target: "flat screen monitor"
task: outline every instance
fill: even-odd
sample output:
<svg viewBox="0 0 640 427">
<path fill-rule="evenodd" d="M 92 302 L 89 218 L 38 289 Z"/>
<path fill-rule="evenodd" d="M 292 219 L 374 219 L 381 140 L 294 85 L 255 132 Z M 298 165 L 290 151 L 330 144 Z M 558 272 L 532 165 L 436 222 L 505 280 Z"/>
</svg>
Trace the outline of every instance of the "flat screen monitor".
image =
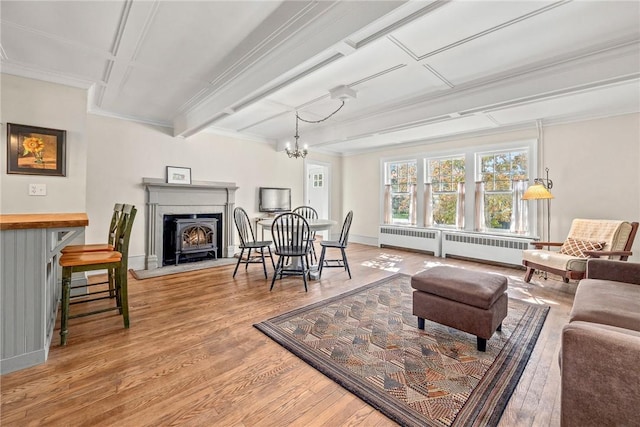
<svg viewBox="0 0 640 427">
<path fill-rule="evenodd" d="M 286 188 L 260 187 L 259 190 L 259 212 L 282 212 L 291 210 L 291 188 Z"/>
</svg>

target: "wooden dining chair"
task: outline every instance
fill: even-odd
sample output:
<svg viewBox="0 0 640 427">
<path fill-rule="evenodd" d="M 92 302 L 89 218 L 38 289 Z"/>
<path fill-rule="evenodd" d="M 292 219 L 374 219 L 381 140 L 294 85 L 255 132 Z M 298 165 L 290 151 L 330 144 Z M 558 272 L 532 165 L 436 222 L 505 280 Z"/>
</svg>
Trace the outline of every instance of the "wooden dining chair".
<svg viewBox="0 0 640 427">
<path fill-rule="evenodd" d="M 307 220 L 312 219 L 318 219 L 318 213 L 313 207 L 309 206 L 300 206 L 295 208 L 292 212 L 296 213 L 302 216 Z M 311 258 L 314 263 L 317 262 L 317 257 L 314 244 L 317 238 L 314 231 L 310 236 L 310 242 Z"/>
<path fill-rule="evenodd" d="M 241 252 L 238 258 L 238 261 L 234 270 L 233 277 L 236 275 L 238 268 L 241 263 L 245 263 L 245 271 L 250 263 L 262 263 L 264 274 L 266 280 L 268 277 L 265 260 L 265 255 L 264 253 L 265 247 L 268 251 L 268 256 L 274 269 L 275 265 L 273 259 L 271 249 L 272 241 L 256 241 L 254 232 L 249 218 L 245 210 L 239 206 L 234 209 L 234 220 L 240 240 L 240 246 Z M 246 249 L 247 251 L 246 258 L 242 258 Z M 260 255 L 252 255 L 252 251 Z"/>
<path fill-rule="evenodd" d="M 291 212 L 280 214 L 275 218 L 271 227 L 271 231 L 275 248 L 274 252 L 278 257 L 274 273 L 271 284 L 270 290 L 274 288 L 275 280 L 279 275 L 281 280 L 285 275 L 302 275 L 305 289 L 307 292 L 307 279 L 310 269 L 309 257 L 310 247 L 310 231 L 308 223 L 305 218 L 298 214 Z M 286 259 L 293 259 L 291 265 L 286 264 Z"/>
<path fill-rule="evenodd" d="M 62 346 L 66 345 L 68 332 L 68 323 L 69 319 L 116 310 L 123 316 L 124 327 L 129 329 L 128 290 L 127 278 L 128 256 L 128 250 L 131 231 L 136 213 L 136 208 L 132 205 L 124 205 L 119 221 L 115 238 L 115 250 L 74 253 L 68 253 L 61 256 L 59 262 L 62 267 L 62 292 L 60 342 Z M 80 295 L 71 296 L 72 289 L 90 287 L 104 284 L 100 283 L 71 287 L 71 278 L 73 273 L 100 270 L 114 271 L 114 293 L 110 289 L 95 291 Z M 87 303 L 107 299 L 115 299 L 115 306 L 110 306 L 71 315 L 70 310 L 71 305 Z"/>
<path fill-rule="evenodd" d="M 340 267 L 345 269 L 351 280 L 351 275 L 345 249 L 347 249 L 349 233 L 353 217 L 353 211 L 349 211 L 344 220 L 339 240 L 335 241 L 321 241 L 320 244 L 322 248 L 319 264 L 318 278 L 321 278 L 323 268 L 329 268 Z M 329 248 L 339 249 L 341 252 L 341 258 L 335 259 L 326 259 L 326 250 Z"/>
</svg>

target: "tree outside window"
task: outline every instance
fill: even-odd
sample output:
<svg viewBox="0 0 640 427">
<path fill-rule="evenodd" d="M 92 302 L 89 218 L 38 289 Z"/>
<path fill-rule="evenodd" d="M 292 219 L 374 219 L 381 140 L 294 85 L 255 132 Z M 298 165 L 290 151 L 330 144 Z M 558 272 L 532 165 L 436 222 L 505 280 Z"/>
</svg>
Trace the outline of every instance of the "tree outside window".
<svg viewBox="0 0 640 427">
<path fill-rule="evenodd" d="M 486 227 L 490 229 L 510 229 L 513 205 L 512 180 L 528 178 L 528 149 L 503 152 L 488 153 L 479 155 L 481 181 L 485 182 L 485 211 Z"/>
<path fill-rule="evenodd" d="M 433 223 L 436 225 L 441 225 L 456 226 L 456 214 L 458 198 L 458 183 L 465 181 L 465 162 L 464 157 L 456 157 L 445 159 L 435 159 L 427 160 L 428 168 L 428 178 L 432 186 L 432 201 Z"/>
<path fill-rule="evenodd" d="M 417 174 L 416 161 L 404 161 L 400 162 L 388 163 L 387 176 L 387 183 L 391 185 L 391 196 L 392 216 L 393 222 L 406 222 L 409 220 L 411 199 L 410 189 L 410 185 L 417 183 Z"/>
</svg>

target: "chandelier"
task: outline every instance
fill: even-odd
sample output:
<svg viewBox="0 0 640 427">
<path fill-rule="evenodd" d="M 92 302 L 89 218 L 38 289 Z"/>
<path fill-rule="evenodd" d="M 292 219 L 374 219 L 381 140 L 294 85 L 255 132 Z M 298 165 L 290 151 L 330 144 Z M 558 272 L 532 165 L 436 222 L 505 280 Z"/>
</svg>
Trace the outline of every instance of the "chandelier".
<svg viewBox="0 0 640 427">
<path fill-rule="evenodd" d="M 308 153 L 307 146 L 305 145 L 302 150 L 300 150 L 298 140 L 299 140 L 298 123 L 300 118 L 296 111 L 296 130 L 294 138 L 295 138 L 295 142 L 294 149 L 290 149 L 289 143 L 288 142 L 285 151 L 289 158 L 305 158 Z"/>
<path fill-rule="evenodd" d="M 294 136 L 295 140 L 294 147 L 292 150 L 288 142 L 286 146 L 285 151 L 289 158 L 305 158 L 308 153 L 307 145 L 305 143 L 304 147 L 300 150 L 299 141 L 299 120 L 308 123 L 320 123 L 325 121 L 331 117 L 339 111 L 343 107 L 345 103 L 345 99 L 341 99 L 341 105 L 334 111 L 323 119 L 313 121 L 311 120 L 306 120 L 300 117 L 296 110 L 296 119 L 295 134 Z"/>
</svg>

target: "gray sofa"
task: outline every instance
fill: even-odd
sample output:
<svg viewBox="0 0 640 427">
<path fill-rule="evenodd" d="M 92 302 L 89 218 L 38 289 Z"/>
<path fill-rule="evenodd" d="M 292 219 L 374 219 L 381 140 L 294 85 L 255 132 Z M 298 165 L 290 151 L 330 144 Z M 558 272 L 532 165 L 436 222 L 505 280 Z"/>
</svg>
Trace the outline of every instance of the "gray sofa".
<svg viewBox="0 0 640 427">
<path fill-rule="evenodd" d="M 579 282 L 568 324 L 564 326 L 562 333 L 562 347 L 560 356 L 561 374 L 561 426 L 636 426 L 640 424 L 640 264 L 602 259 L 589 259 L 585 278 Z"/>
</svg>

